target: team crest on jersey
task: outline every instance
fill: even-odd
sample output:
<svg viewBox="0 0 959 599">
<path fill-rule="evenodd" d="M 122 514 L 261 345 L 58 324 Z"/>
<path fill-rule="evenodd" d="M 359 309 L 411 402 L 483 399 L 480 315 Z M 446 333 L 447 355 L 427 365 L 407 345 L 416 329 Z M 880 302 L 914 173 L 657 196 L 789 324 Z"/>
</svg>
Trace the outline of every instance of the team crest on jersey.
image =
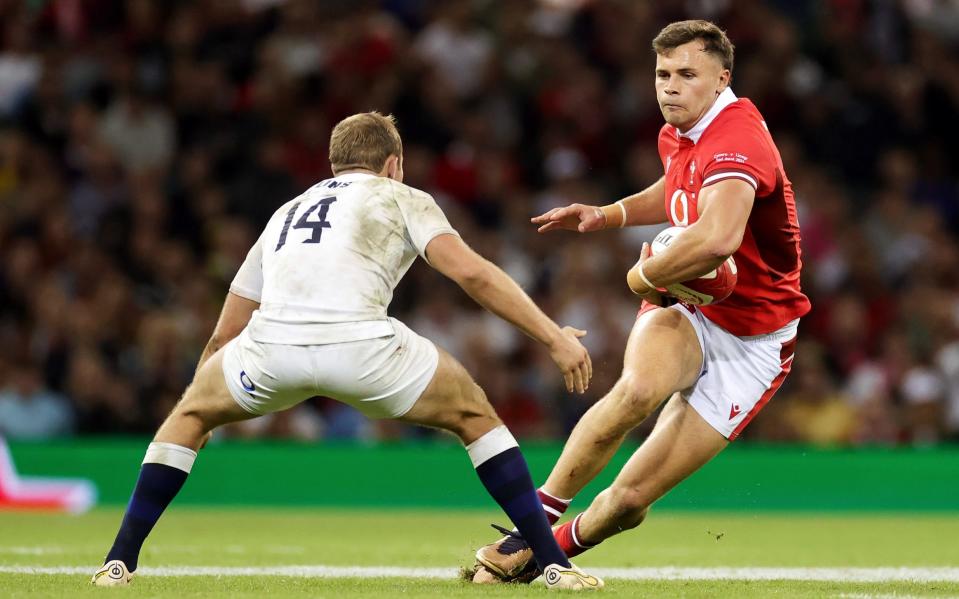
<svg viewBox="0 0 959 599">
<path fill-rule="evenodd" d="M 689 171 L 690 171 L 689 182 L 689 186 L 693 186 L 694 184 L 694 177 L 696 169 L 696 164 L 694 159 L 692 162 L 691 160 Z"/>
<path fill-rule="evenodd" d="M 665 168 L 665 173 L 668 174 L 671 164 L 672 160 L 672 156 L 667 156 Z"/>
</svg>

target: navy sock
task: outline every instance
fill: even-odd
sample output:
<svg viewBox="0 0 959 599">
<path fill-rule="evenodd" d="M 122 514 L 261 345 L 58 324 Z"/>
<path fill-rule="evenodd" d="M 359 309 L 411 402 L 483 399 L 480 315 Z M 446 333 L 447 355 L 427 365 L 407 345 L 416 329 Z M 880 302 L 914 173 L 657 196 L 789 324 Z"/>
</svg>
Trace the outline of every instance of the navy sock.
<svg viewBox="0 0 959 599">
<path fill-rule="evenodd" d="M 163 512 L 182 487 L 188 475 L 186 471 L 165 464 L 145 463 L 142 467 L 134 490 L 128 505 L 119 531 L 105 561 L 122 560 L 131 572 L 136 570 L 140 551 L 144 541 Z"/>
<path fill-rule="evenodd" d="M 506 513 L 533 551 L 540 569 L 544 570 L 547 565 L 555 563 L 567 568 L 570 564 L 569 560 L 557 544 L 534 486 L 524 458 L 519 448 L 514 446 L 488 459 L 476 467 L 478 475 L 489 493 Z"/>
</svg>

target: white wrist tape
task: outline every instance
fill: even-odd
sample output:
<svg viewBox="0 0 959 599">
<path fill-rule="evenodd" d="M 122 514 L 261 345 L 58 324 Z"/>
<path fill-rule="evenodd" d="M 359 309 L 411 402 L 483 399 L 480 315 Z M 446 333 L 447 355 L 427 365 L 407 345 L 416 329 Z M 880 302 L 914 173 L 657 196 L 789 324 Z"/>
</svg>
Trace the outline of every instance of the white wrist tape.
<svg viewBox="0 0 959 599">
<path fill-rule="evenodd" d="M 639 276 L 643 283 L 647 285 L 650 289 L 655 290 L 660 289 L 652 283 L 645 274 L 643 269 L 644 265 L 640 264 L 637 270 Z"/>
<path fill-rule="evenodd" d="M 622 214 L 622 219 L 619 228 L 623 228 L 625 226 L 627 218 L 627 212 L 625 207 L 624 200 L 619 200 L 615 203 L 620 207 Z"/>
</svg>

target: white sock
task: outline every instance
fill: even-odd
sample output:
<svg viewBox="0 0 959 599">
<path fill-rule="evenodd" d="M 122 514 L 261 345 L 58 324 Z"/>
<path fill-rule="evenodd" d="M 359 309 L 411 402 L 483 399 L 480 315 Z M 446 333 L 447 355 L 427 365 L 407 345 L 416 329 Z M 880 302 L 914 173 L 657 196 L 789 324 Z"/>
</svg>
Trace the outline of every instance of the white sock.
<svg viewBox="0 0 959 599">
<path fill-rule="evenodd" d="M 157 463 L 173 467 L 183 471 L 189 474 L 197 456 L 197 452 L 186 447 L 170 443 L 158 442 L 152 442 L 148 447 L 142 463 Z"/>
<path fill-rule="evenodd" d="M 475 468 L 499 454 L 514 447 L 518 447 L 518 443 L 505 425 L 499 425 L 465 447 Z"/>
</svg>

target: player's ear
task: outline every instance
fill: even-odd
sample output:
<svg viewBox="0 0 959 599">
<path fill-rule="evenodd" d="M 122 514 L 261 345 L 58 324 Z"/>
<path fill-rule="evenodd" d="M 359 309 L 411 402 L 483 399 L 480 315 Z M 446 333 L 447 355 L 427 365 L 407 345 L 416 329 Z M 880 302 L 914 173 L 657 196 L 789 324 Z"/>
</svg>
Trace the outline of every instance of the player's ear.
<svg viewBox="0 0 959 599">
<path fill-rule="evenodd" d="M 731 73 L 729 69 L 723 69 L 720 74 L 719 81 L 719 85 L 715 93 L 717 96 L 729 86 L 731 78 Z"/>
<path fill-rule="evenodd" d="M 393 180 L 395 171 L 395 156 L 390 154 L 387 158 L 384 164 L 381 174 Z"/>
<path fill-rule="evenodd" d="M 402 156 L 390 155 L 387 159 L 385 165 L 385 173 L 388 178 L 401 182 L 403 179 Z"/>
</svg>

